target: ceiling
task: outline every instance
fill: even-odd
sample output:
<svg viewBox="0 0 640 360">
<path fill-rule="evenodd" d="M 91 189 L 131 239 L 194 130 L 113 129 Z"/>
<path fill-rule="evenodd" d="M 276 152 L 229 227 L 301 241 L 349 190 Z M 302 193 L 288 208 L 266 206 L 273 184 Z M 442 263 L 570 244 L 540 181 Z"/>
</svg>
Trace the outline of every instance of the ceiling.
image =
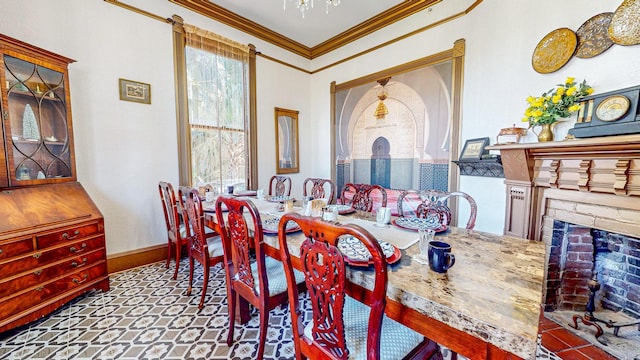
<svg viewBox="0 0 640 360">
<path fill-rule="evenodd" d="M 168 0 L 250 34 L 307 58 L 311 59 L 327 53 L 355 40 L 422 10 L 443 0 L 342 0 L 337 7 L 329 6 L 327 15 L 325 0 L 315 0 L 315 6 L 307 11 L 304 18 L 295 4 L 296 0 Z"/>
<path fill-rule="evenodd" d="M 296 0 L 209 0 L 211 2 L 221 6 L 239 15 L 268 28 L 308 47 L 312 47 L 343 32 L 348 29 L 365 21 L 404 1 L 401 0 L 342 0 L 339 6 L 331 6 L 326 14 L 326 2 L 322 0 L 315 0 L 315 6 L 305 13 L 305 17 L 303 19 L 300 9 L 296 8 Z M 283 10 L 283 1 L 287 8 Z"/>
</svg>

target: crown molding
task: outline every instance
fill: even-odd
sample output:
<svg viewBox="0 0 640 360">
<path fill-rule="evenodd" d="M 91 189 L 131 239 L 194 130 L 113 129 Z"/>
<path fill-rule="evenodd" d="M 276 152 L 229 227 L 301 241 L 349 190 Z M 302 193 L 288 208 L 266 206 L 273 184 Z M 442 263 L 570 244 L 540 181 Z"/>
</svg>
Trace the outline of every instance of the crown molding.
<svg viewBox="0 0 640 360">
<path fill-rule="evenodd" d="M 237 29 L 273 44 L 300 56 L 311 59 L 311 49 L 304 45 L 271 30 L 261 25 L 243 17 L 209 1 L 205 0 L 169 0 L 169 2 L 185 7 L 185 8 Z"/>
<path fill-rule="evenodd" d="M 254 36 L 310 60 L 330 52 L 416 13 L 442 1 L 443 0 L 417 0 L 405 1 L 333 37 L 313 47 L 308 47 L 228 10 L 207 0 L 167 0 L 173 3 Z"/>
<path fill-rule="evenodd" d="M 345 45 L 368 35 L 374 32 L 394 23 L 434 5 L 443 0 L 417 0 L 415 1 L 405 1 L 365 21 L 325 41 L 311 48 L 311 59 L 321 56 L 337 49 Z"/>
</svg>

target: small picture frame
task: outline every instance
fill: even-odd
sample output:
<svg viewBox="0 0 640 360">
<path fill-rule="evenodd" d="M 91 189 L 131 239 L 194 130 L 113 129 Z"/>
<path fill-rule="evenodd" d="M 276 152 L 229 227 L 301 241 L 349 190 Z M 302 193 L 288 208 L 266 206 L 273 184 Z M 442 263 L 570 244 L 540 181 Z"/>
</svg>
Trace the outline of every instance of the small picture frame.
<svg viewBox="0 0 640 360">
<path fill-rule="evenodd" d="M 468 139 L 465 143 L 460 155 L 459 161 L 475 161 L 480 160 L 485 152 L 485 147 L 489 144 L 490 140 L 489 137 L 483 137 L 485 138 Z"/>
<path fill-rule="evenodd" d="M 119 81 L 120 96 L 120 100 L 130 101 L 135 102 L 147 104 L 151 104 L 150 84 L 129 80 L 120 78 Z"/>
</svg>

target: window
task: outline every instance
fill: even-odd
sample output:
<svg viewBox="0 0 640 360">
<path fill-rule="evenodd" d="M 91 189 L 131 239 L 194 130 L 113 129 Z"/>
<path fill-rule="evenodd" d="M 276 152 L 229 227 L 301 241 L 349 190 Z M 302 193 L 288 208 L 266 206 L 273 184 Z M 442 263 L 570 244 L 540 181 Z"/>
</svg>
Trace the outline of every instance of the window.
<svg viewBox="0 0 640 360">
<path fill-rule="evenodd" d="M 252 127 L 250 95 L 252 88 L 249 78 L 251 72 L 251 48 L 189 25 L 183 25 L 184 33 L 184 44 L 182 48 L 184 63 L 183 71 L 178 70 L 178 99 L 179 115 L 180 183 L 192 186 L 211 184 L 220 191 L 230 185 L 239 190 L 250 188 L 253 183 L 251 168 L 253 138 L 250 131 Z"/>
</svg>

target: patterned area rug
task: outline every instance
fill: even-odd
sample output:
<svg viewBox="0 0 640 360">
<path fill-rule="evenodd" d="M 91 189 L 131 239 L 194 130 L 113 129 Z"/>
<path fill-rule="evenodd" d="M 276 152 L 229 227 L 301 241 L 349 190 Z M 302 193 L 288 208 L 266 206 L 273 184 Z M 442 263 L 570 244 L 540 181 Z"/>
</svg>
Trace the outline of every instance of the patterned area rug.
<svg viewBox="0 0 640 360">
<path fill-rule="evenodd" d="M 235 342 L 231 348 L 226 345 L 228 321 L 224 272 L 220 265 L 212 267 L 205 307 L 198 313 L 198 305 L 202 282 L 202 267 L 197 266 L 192 296 L 185 296 L 188 283 L 188 262 L 183 260 L 177 280 L 172 280 L 173 268 L 165 269 L 164 262 L 157 263 L 111 275 L 111 290 L 104 294 L 99 291 L 91 292 L 74 300 L 49 316 L 26 326 L 0 334 L 0 359 L 255 359 L 258 346 L 259 324 L 257 310 L 253 310 L 251 319 L 246 325 L 236 325 Z M 276 308 L 270 314 L 269 326 L 264 360 L 294 359 L 288 308 Z M 557 359 L 541 348 L 538 359 Z M 444 348 L 445 359 L 450 359 L 451 353 Z"/>
</svg>

